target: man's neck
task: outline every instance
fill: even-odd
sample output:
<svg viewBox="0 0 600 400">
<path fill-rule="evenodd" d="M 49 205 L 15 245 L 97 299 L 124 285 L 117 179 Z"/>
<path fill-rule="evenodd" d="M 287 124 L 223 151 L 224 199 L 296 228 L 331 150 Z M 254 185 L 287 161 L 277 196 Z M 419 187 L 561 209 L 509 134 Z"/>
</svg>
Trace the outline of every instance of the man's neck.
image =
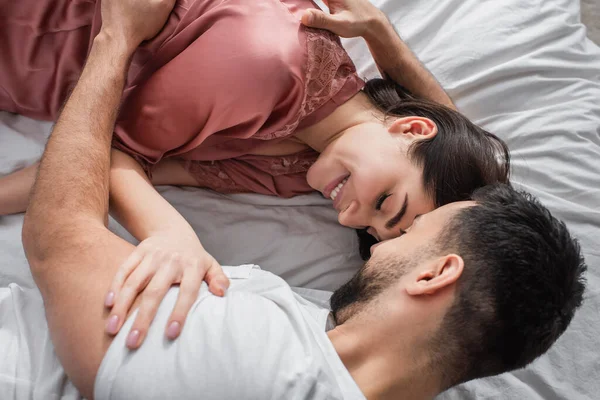
<svg viewBox="0 0 600 400">
<path fill-rule="evenodd" d="M 371 324 L 347 322 L 328 332 L 329 337 L 339 356 L 352 377 L 367 399 L 433 399 L 439 392 L 436 377 L 433 377 L 429 357 L 418 342 L 418 335 L 399 335 L 397 330 L 393 332 Z"/>
<path fill-rule="evenodd" d="M 307 128 L 295 131 L 294 136 L 308 146 L 320 153 L 328 146 L 344 134 L 349 128 L 369 122 L 377 121 L 381 121 L 383 117 L 382 113 L 371 103 L 366 94 L 361 91 L 345 103 L 337 108 L 334 112 L 319 122 Z"/>
</svg>

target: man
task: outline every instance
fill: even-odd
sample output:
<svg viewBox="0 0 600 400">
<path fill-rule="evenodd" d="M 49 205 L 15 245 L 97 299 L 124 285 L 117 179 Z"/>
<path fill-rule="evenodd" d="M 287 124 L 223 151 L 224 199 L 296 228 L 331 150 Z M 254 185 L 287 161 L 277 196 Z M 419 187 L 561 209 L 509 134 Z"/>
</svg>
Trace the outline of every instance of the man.
<svg viewBox="0 0 600 400">
<path fill-rule="evenodd" d="M 55 127 L 44 154 L 23 229 L 23 244 L 36 282 L 43 297 L 49 331 L 57 355 L 73 385 L 88 399 L 183 398 L 390 398 L 417 399 L 430 398 L 449 387 L 463 381 L 522 367 L 547 350 L 566 328 L 582 300 L 584 264 L 578 246 L 562 223 L 534 200 L 505 186 L 485 189 L 474 196 L 474 201 L 448 205 L 418 218 L 405 235 L 374 247 L 372 258 L 355 277 L 331 297 L 335 327 L 326 333 L 327 312 L 297 297 L 280 278 L 258 270 L 247 270 L 247 279 L 234 280 L 225 297 L 212 296 L 204 287 L 194 304 L 179 339 L 166 341 L 163 328 L 177 298 L 178 289 L 173 287 L 161 304 L 142 348 L 129 352 L 124 342 L 135 315 L 130 315 L 114 341 L 103 332 L 106 319 L 104 296 L 117 268 L 134 248 L 106 229 L 111 135 L 130 56 L 140 42 L 157 34 L 173 5 L 173 0 L 104 0 L 102 31 L 95 40 L 86 66 Z M 46 353 L 45 366 L 54 360 L 47 340 L 34 345 Z M 16 373 L 14 394 L 28 385 Z M 47 368 L 60 389 L 63 376 Z M 38 394 L 48 387 L 41 384 L 30 390 Z"/>
</svg>

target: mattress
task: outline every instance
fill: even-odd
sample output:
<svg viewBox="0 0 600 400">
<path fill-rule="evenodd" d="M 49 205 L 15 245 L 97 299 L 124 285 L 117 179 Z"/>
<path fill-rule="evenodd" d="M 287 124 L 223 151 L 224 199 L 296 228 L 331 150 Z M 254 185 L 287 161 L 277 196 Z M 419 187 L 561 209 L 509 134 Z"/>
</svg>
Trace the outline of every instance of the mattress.
<svg viewBox="0 0 600 400">
<path fill-rule="evenodd" d="M 523 370 L 467 383 L 440 395 L 439 399 L 596 399 L 600 390 L 600 272 L 600 73 L 600 49 L 588 40 L 579 16 L 579 3 L 568 0 L 419 0 L 373 0 L 375 4 L 387 13 L 401 35 L 447 90 L 461 111 L 477 123 L 506 140 L 512 152 L 513 162 L 512 174 L 515 184 L 535 194 L 558 216 L 564 220 L 581 242 L 589 269 L 585 302 L 567 332 L 548 353 Z M 190 222 L 207 248 L 222 264 L 235 265 L 251 262 L 280 275 L 292 285 L 331 291 L 348 279 L 361 264 L 355 231 L 338 226 L 330 201 L 317 194 L 287 200 L 255 195 L 225 195 L 189 188 L 161 187 L 160 191 Z M 51 125 L 0 112 L 0 174 L 8 173 L 38 160 Z M 23 216 L 0 217 L 0 288 L 12 283 L 25 288 L 35 288 L 19 241 Z M 352 39 L 343 42 L 365 78 L 376 76 L 376 68 L 362 40 Z M 121 226 L 111 221 L 111 230 L 134 242 Z"/>
</svg>

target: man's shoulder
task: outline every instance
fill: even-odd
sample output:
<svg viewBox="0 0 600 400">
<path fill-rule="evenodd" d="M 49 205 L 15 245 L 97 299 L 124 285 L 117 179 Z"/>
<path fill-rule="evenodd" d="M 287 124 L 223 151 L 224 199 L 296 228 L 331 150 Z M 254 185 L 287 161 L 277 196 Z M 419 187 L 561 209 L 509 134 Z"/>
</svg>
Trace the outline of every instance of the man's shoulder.
<svg viewBox="0 0 600 400">
<path fill-rule="evenodd" d="M 172 342 L 165 340 L 164 329 L 178 294 L 178 289 L 172 289 L 165 298 L 143 346 L 135 352 L 129 352 L 125 347 L 125 339 L 134 315 L 127 322 L 105 356 L 96 381 L 96 398 L 111 398 L 107 393 L 147 393 L 150 388 L 154 398 L 178 394 L 177 398 L 186 398 L 180 387 L 192 386 L 196 393 L 203 393 L 206 398 L 248 398 L 250 392 L 253 398 L 274 397 L 282 398 L 311 393 L 315 385 L 321 385 L 320 390 L 327 390 L 327 380 L 336 381 L 329 368 L 327 358 L 319 343 L 327 339 L 324 328 L 319 329 L 314 319 L 308 317 L 303 306 L 286 282 L 274 275 L 251 267 L 245 277 L 234 279 L 225 297 L 212 296 L 205 287 L 187 318 L 180 337 Z M 166 381 L 177 381 L 174 386 Z"/>
</svg>

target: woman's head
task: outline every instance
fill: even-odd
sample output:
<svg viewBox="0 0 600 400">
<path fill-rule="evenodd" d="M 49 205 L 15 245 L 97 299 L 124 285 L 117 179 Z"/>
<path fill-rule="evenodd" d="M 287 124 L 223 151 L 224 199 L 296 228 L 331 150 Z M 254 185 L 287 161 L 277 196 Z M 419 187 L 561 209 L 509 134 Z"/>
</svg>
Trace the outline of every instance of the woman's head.
<svg viewBox="0 0 600 400">
<path fill-rule="evenodd" d="M 347 129 L 341 137 L 327 147 L 308 174 L 309 183 L 334 199 L 334 205 L 338 211 L 340 224 L 366 230 L 372 235 L 380 239 L 398 236 L 402 230 L 410 226 L 415 216 L 451 202 L 468 199 L 474 190 L 491 183 L 508 182 L 509 170 L 509 155 L 507 147 L 499 138 L 475 125 L 460 113 L 441 105 L 414 97 L 401 87 L 388 80 L 376 79 L 367 82 L 364 91 L 381 116 L 380 121 L 375 120 Z M 340 185 L 340 181 L 344 182 L 339 191 L 335 187 Z"/>
</svg>

